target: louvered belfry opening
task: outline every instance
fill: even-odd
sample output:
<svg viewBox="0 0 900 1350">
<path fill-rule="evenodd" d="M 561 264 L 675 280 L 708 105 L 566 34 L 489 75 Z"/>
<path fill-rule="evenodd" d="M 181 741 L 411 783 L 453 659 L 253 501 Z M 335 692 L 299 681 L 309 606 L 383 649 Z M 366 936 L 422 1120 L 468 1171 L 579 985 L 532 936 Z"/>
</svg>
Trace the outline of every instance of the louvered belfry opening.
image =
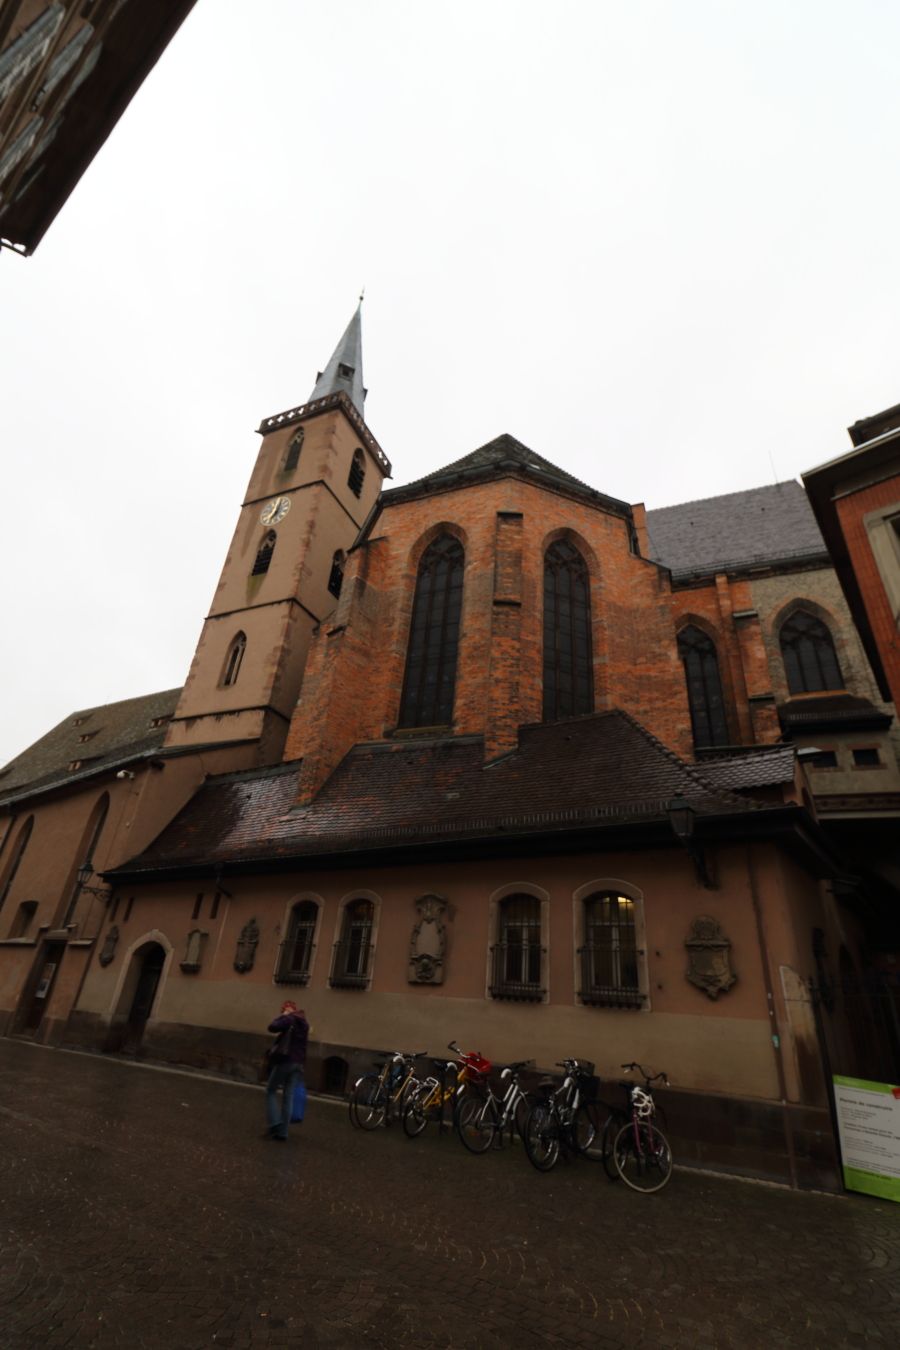
<svg viewBox="0 0 900 1350">
<path fill-rule="evenodd" d="M 341 936 L 334 949 L 330 982 L 333 987 L 362 988 L 367 986 L 372 954 L 372 935 L 374 916 L 374 905 L 369 901 L 361 899 L 347 903 L 344 910 Z"/>
<path fill-rule="evenodd" d="M 276 978 L 278 982 L 304 984 L 308 981 L 314 945 L 314 939 L 318 914 L 318 906 L 313 900 L 297 902 L 292 908 L 286 936 L 280 947 Z"/>
<path fill-rule="evenodd" d="M 635 904 L 631 898 L 613 893 L 598 893 L 584 900 L 584 929 L 585 941 L 579 952 L 581 967 L 581 1001 L 586 1004 L 634 1008 L 642 1007 L 643 997 L 640 986 L 638 959 L 641 954 L 636 945 Z"/>
<path fill-rule="evenodd" d="M 399 720 L 400 727 L 445 726 L 452 723 L 465 559 L 463 546 L 451 535 L 442 535 L 431 544 L 423 555 L 418 570 Z"/>
<path fill-rule="evenodd" d="M 287 472 L 296 468 L 298 464 L 305 434 L 305 428 L 299 427 L 290 441 L 287 449 L 282 467 L 282 472 Z"/>
<path fill-rule="evenodd" d="M 548 721 L 593 712 L 592 650 L 589 573 L 585 562 L 575 545 L 560 539 L 546 550 L 544 562 L 543 687 L 543 720 Z"/>
<path fill-rule="evenodd" d="M 232 641 L 226 660 L 222 681 L 224 687 L 233 686 L 237 682 L 247 642 L 246 636 L 243 632 L 239 632 Z"/>
<path fill-rule="evenodd" d="M 493 998 L 520 1001 L 541 1001 L 545 992 L 543 977 L 544 948 L 541 941 L 541 902 L 537 897 L 526 894 L 514 894 L 500 901 L 498 912 L 497 942 L 491 949 L 491 970 L 490 993 Z"/>
<path fill-rule="evenodd" d="M 356 497 L 360 498 L 365 477 L 365 461 L 361 450 L 356 450 L 353 456 L 348 476 L 348 486 Z"/>
<path fill-rule="evenodd" d="M 710 637 L 694 626 L 687 626 L 679 632 L 677 642 L 679 655 L 684 665 L 694 744 L 696 748 L 729 744 L 730 740 L 716 649 Z"/>
<path fill-rule="evenodd" d="M 831 635 L 825 624 L 806 611 L 796 610 L 780 628 L 780 642 L 789 691 L 793 694 L 839 689 L 845 687 Z"/>
<path fill-rule="evenodd" d="M 275 531 L 270 530 L 264 537 L 258 549 L 252 570 L 251 575 L 263 574 L 268 571 L 274 551 L 277 537 Z"/>
</svg>

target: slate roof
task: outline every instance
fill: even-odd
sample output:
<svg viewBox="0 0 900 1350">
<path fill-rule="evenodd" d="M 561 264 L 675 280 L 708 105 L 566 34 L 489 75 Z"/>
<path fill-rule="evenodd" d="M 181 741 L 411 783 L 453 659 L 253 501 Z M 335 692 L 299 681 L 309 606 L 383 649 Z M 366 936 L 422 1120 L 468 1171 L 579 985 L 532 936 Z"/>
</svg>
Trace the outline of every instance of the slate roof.
<svg viewBox="0 0 900 1350">
<path fill-rule="evenodd" d="M 761 748 L 750 753 L 718 758 L 706 758 L 697 766 L 705 780 L 718 789 L 740 791 L 779 786 L 793 781 L 795 769 L 794 748 L 792 744 L 777 744 Z"/>
<path fill-rule="evenodd" d="M 91 776 L 99 770 L 160 748 L 166 734 L 166 726 L 152 728 L 153 720 L 173 715 L 182 690 L 173 689 L 73 712 L 50 731 L 0 770 L 0 806 L 22 794 Z M 83 769 L 70 771 L 69 763 L 83 761 Z M 82 736 L 91 736 L 83 743 Z"/>
<path fill-rule="evenodd" d="M 651 558 L 670 569 L 678 577 L 816 557 L 828 562 L 826 547 L 801 483 L 789 481 L 646 512 Z"/>
<path fill-rule="evenodd" d="M 386 503 L 416 497 L 482 480 L 505 473 L 515 473 L 586 499 L 627 517 L 631 516 L 631 505 L 598 491 L 529 448 L 509 434 L 502 434 L 474 451 L 422 478 L 382 493 L 382 501 Z"/>
<path fill-rule="evenodd" d="M 357 852 L 409 844 L 540 833 L 577 828 L 664 820 L 666 804 L 673 796 L 684 795 L 700 816 L 743 816 L 766 808 L 707 781 L 700 767 L 687 765 L 622 711 L 521 728 L 518 750 L 485 767 L 481 737 L 463 737 L 440 741 L 382 742 L 358 745 L 347 755 L 310 807 L 295 809 L 300 762 L 210 779 L 148 849 L 110 875 L 130 878 L 183 867 Z"/>
</svg>

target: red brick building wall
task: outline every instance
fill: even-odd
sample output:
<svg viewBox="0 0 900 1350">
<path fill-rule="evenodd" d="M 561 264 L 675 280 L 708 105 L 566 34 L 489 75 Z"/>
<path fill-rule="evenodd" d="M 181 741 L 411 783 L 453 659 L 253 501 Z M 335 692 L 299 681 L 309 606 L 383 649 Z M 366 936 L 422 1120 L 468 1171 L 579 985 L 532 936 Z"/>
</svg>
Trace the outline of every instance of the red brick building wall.
<svg viewBox="0 0 900 1350">
<path fill-rule="evenodd" d="M 883 578 L 873 551 L 871 536 L 865 522 L 866 516 L 871 512 L 900 503 L 900 473 L 891 477 L 836 499 L 835 505 L 855 576 L 882 661 L 894 704 L 900 704 L 900 643 L 895 616 L 890 605 Z"/>
</svg>

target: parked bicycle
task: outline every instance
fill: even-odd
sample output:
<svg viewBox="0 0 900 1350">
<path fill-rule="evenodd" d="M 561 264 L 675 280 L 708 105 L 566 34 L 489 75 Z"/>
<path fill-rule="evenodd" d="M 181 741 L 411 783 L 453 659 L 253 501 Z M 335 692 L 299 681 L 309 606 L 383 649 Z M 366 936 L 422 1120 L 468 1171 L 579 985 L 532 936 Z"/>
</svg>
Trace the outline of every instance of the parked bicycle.
<svg viewBox="0 0 900 1350">
<path fill-rule="evenodd" d="M 471 1082 L 485 1083 L 492 1064 L 477 1051 L 463 1052 L 454 1041 L 447 1047 L 458 1056 L 457 1060 L 432 1060 L 440 1076 L 433 1074 L 426 1078 L 414 1093 L 408 1096 L 402 1115 L 403 1128 L 408 1137 L 412 1138 L 422 1134 L 430 1120 L 441 1118 L 447 1105 L 455 1114 Z"/>
<path fill-rule="evenodd" d="M 561 1153 L 588 1154 L 594 1145 L 599 1129 L 596 1098 L 597 1083 L 592 1062 L 568 1058 L 557 1065 L 566 1071 L 562 1084 L 557 1088 L 549 1078 L 541 1085 L 545 1094 L 532 1108 L 525 1123 L 524 1144 L 529 1161 L 540 1171 L 549 1171 L 554 1167 Z"/>
<path fill-rule="evenodd" d="M 360 1077 L 354 1085 L 349 1098 L 349 1112 L 351 1123 L 357 1128 L 371 1130 L 390 1120 L 392 1114 L 401 1114 L 406 1103 L 422 1084 L 414 1072 L 414 1061 L 425 1056 L 428 1052 L 394 1052 L 375 1066 L 375 1070 Z"/>
<path fill-rule="evenodd" d="M 495 1144 L 501 1146 L 507 1129 L 511 1141 L 515 1130 L 524 1139 L 526 1122 L 532 1103 L 519 1084 L 520 1071 L 535 1061 L 527 1060 L 513 1063 L 503 1068 L 500 1077 L 505 1086 L 504 1096 L 498 1097 L 488 1081 L 484 1089 L 473 1086 L 458 1102 L 454 1115 L 454 1126 L 463 1145 L 476 1155 L 486 1152 Z"/>
<path fill-rule="evenodd" d="M 638 1071 L 644 1081 L 642 1086 L 636 1083 L 622 1081 L 619 1085 L 625 1090 L 628 1103 L 628 1112 L 614 1111 L 605 1127 L 602 1143 L 603 1159 L 608 1175 L 619 1178 L 632 1189 L 646 1193 L 660 1191 L 671 1178 L 673 1163 L 671 1148 L 667 1139 L 656 1123 L 657 1109 L 652 1093 L 652 1084 L 660 1080 L 667 1086 L 669 1081 L 664 1071 L 651 1075 L 637 1062 L 620 1066 L 627 1072 Z"/>
</svg>

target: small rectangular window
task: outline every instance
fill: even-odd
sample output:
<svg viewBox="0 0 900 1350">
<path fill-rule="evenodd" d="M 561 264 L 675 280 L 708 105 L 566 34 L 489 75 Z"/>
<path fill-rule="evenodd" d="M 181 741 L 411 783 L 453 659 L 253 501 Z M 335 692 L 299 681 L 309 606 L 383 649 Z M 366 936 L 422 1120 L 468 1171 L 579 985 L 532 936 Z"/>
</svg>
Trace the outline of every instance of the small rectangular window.
<svg viewBox="0 0 900 1350">
<path fill-rule="evenodd" d="M 128 899 L 123 917 L 123 923 L 127 923 L 131 915 L 134 903 L 134 898 L 133 896 Z"/>
<path fill-rule="evenodd" d="M 216 890 L 213 897 L 210 913 L 210 919 L 215 920 L 218 914 L 221 896 L 221 891 Z"/>
<path fill-rule="evenodd" d="M 804 761 L 808 767 L 819 769 L 830 769 L 837 768 L 838 764 L 836 752 L 832 750 L 822 750 L 811 756 L 804 757 Z"/>
<path fill-rule="evenodd" d="M 881 766 L 881 759 L 878 749 L 874 747 L 857 747 L 853 749 L 853 755 L 854 767 L 863 767 L 865 768 Z"/>
<path fill-rule="evenodd" d="M 200 916 L 203 899 L 203 894 L 201 893 L 196 896 L 191 917 L 192 921 L 196 921 Z"/>
</svg>

